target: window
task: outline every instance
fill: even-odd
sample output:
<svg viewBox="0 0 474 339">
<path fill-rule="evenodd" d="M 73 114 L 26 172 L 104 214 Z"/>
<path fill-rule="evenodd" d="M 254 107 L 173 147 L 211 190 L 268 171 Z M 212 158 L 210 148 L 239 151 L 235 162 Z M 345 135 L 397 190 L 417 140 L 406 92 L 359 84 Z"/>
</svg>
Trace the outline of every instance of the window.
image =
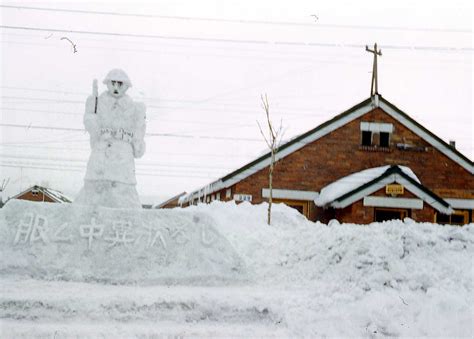
<svg viewBox="0 0 474 339">
<path fill-rule="evenodd" d="M 375 222 L 379 222 L 397 219 L 402 220 L 405 218 L 409 215 L 407 210 L 401 209 L 382 209 L 376 208 L 375 211 Z"/>
<path fill-rule="evenodd" d="M 231 188 L 228 188 L 226 191 L 226 199 L 230 199 L 231 197 Z"/>
<path fill-rule="evenodd" d="M 372 132 L 368 131 L 362 131 L 362 145 L 365 146 L 371 146 L 372 144 Z"/>
<path fill-rule="evenodd" d="M 379 139 L 380 143 L 380 147 L 389 147 L 389 140 L 390 134 L 387 132 L 380 132 L 380 137 Z"/>
<path fill-rule="evenodd" d="M 440 224 L 463 225 L 469 223 L 469 212 L 464 210 L 456 210 L 450 215 L 443 214 L 438 212 L 435 216 L 435 222 L 439 224 Z"/>
<path fill-rule="evenodd" d="M 394 128 L 393 124 L 389 123 L 373 122 L 360 122 L 361 138 L 361 145 L 367 147 L 371 147 L 371 150 L 375 150 L 379 147 L 385 149 L 389 148 L 390 144 L 390 135 L 394 132 Z"/>
</svg>

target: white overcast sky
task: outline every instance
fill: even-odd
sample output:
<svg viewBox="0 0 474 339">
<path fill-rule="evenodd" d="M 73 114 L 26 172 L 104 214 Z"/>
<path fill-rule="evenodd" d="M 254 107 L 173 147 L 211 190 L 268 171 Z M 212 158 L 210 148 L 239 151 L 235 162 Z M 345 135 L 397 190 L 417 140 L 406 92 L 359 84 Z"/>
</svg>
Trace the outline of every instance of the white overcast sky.
<svg viewBox="0 0 474 339">
<path fill-rule="evenodd" d="M 473 159 L 473 43 L 473 8 L 470 1 L 265 1 L 250 0 L 230 1 L 124 1 L 3 1 L 1 6 L 0 157 L 0 180 L 11 178 L 3 199 L 35 184 L 43 184 L 74 197 L 82 186 L 89 149 L 88 137 L 83 130 L 82 119 L 84 104 L 94 78 L 101 80 L 111 68 L 123 68 L 129 75 L 134 85 L 128 94 L 147 105 L 147 154 L 136 162 L 138 190 L 147 202 L 152 195 L 157 203 L 180 192 L 196 189 L 247 163 L 266 150 L 255 120 L 265 121 L 259 95 L 267 93 L 273 120 L 283 122 L 286 140 L 312 128 L 369 97 L 372 61 L 364 46 L 377 42 L 383 54 L 379 62 L 379 93 L 444 140 L 455 140 L 458 150 Z M 76 54 L 69 42 L 61 37 L 68 37 L 76 46 Z M 56 9 L 46 11 L 26 7 Z"/>
</svg>

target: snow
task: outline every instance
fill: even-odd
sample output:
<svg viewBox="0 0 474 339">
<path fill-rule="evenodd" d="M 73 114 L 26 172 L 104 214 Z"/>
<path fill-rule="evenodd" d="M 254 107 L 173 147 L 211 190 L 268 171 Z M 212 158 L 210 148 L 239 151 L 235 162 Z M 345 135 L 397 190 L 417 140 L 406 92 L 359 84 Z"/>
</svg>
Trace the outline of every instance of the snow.
<svg viewBox="0 0 474 339">
<path fill-rule="evenodd" d="M 256 205 L 215 202 L 183 209 L 142 211 L 106 209 L 86 209 L 76 205 L 12 202 L 0 210 L 1 278 L 0 312 L 2 337 L 170 337 L 303 337 L 473 337 L 474 310 L 473 277 L 474 224 L 458 227 L 415 222 L 409 219 L 366 225 L 340 224 L 334 220 L 328 225 L 308 221 L 296 211 L 283 205 L 274 205 L 271 227 L 266 224 L 266 204 Z M 173 244 L 167 236 L 171 259 L 165 264 L 145 265 L 153 262 L 156 252 L 148 253 L 129 244 L 111 247 L 105 242 L 96 241 L 88 250 L 88 241 L 72 231 L 94 216 L 103 224 L 117 218 L 138 221 L 161 230 L 162 225 L 186 225 L 185 235 L 194 240 L 184 245 Z M 79 224 L 71 222 L 70 233 L 59 233 L 75 237 L 68 243 L 54 243 L 49 232 L 49 243 L 44 243 L 36 232 L 36 241 L 13 244 L 20 220 L 24 220 L 25 213 L 42 214 L 48 219 L 48 228 L 54 228 L 57 222 L 82 218 Z M 210 232 L 203 244 L 202 225 Z"/>
<path fill-rule="evenodd" d="M 370 181 L 379 177 L 387 170 L 391 167 L 389 165 L 368 169 L 348 175 L 322 188 L 318 197 L 315 201 L 316 206 L 323 206 L 332 201 Z M 405 166 L 399 166 L 402 171 L 420 184 L 420 181 L 411 169 Z"/>
<path fill-rule="evenodd" d="M 109 89 L 98 96 L 95 79 L 93 83 L 93 94 L 87 98 L 84 119 L 84 125 L 90 137 L 91 153 L 89 158 L 83 187 L 74 202 L 85 205 L 98 205 L 106 207 L 127 208 L 133 207 L 139 210 L 141 206 L 136 188 L 135 165 L 134 158 L 139 158 L 144 155 L 146 147 L 144 139 L 146 128 L 146 106 L 140 102 L 134 102 L 131 97 L 125 94 L 131 83 L 125 72 L 119 69 L 114 69 L 109 72 L 104 81 Z M 123 86 L 111 80 L 115 77 L 118 82 L 124 82 Z"/>
<path fill-rule="evenodd" d="M 52 188 L 42 188 L 43 191 L 47 194 L 51 196 L 56 202 L 65 203 L 69 203 L 74 200 L 63 193 L 59 191 L 51 189 Z"/>
</svg>

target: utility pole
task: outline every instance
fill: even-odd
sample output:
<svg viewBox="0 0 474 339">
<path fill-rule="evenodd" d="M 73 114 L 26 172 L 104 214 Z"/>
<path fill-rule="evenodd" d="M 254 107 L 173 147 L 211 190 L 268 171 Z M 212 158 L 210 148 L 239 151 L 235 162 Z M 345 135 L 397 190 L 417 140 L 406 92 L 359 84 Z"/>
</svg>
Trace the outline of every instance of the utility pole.
<svg viewBox="0 0 474 339">
<path fill-rule="evenodd" d="M 377 56 L 382 56 L 382 54 L 381 49 L 377 50 L 377 43 L 374 44 L 374 48 L 373 50 L 369 49 L 367 45 L 366 46 L 366 51 L 374 54 L 373 67 L 372 75 L 371 90 L 370 96 L 372 97 L 373 95 L 378 94 L 378 90 L 377 63 Z"/>
</svg>

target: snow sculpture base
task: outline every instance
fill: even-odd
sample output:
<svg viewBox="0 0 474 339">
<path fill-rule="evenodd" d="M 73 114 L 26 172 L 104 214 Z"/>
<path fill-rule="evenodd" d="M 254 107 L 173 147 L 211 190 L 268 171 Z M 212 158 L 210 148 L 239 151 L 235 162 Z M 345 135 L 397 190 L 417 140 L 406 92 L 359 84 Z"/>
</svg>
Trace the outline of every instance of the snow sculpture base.
<svg viewBox="0 0 474 339">
<path fill-rule="evenodd" d="M 67 204 L 39 203 L 12 199 L 0 212 L 0 272 L 37 278 L 82 281 L 97 281 L 113 283 L 185 283 L 191 280 L 195 283 L 231 279 L 243 279 L 245 269 L 242 261 L 228 241 L 219 234 L 213 226 L 213 219 L 203 213 L 181 210 L 177 213 L 166 210 L 146 210 L 118 209 Z"/>
<path fill-rule="evenodd" d="M 112 208 L 127 208 L 140 209 L 142 208 L 135 185 L 119 183 L 120 182 L 106 181 L 93 181 L 85 180 L 83 187 L 74 201 L 74 204 L 109 207 Z"/>
</svg>

